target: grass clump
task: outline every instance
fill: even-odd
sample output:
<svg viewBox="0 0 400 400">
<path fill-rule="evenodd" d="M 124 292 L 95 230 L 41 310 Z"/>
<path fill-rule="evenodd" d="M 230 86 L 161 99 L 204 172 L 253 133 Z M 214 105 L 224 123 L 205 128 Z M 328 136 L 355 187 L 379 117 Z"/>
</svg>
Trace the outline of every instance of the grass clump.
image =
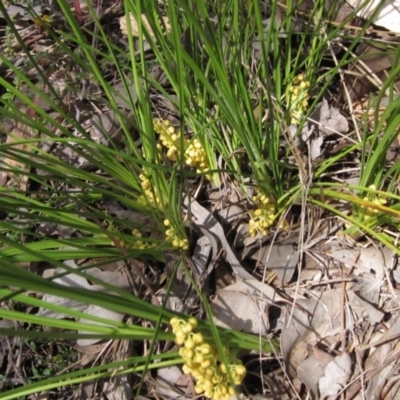
<svg viewBox="0 0 400 400">
<path fill-rule="evenodd" d="M 324 153 L 321 144 L 318 159 L 311 159 L 311 142 L 297 144 L 310 116 L 323 98 L 337 96 L 332 92 L 341 73 L 354 60 L 353 49 L 362 40 L 368 26 L 361 28 L 349 43 L 345 28 L 349 20 L 333 24 L 334 13 L 318 0 L 307 15 L 296 6 L 272 1 L 268 10 L 261 9 L 260 1 L 199 1 L 173 0 L 158 2 L 124 0 L 101 16 L 89 1 L 72 9 L 65 1 L 57 0 L 54 18 L 47 20 L 31 11 L 32 22 L 28 38 L 0 1 L 0 12 L 7 25 L 4 51 L 0 53 L 0 69 L 1 101 L 0 118 L 16 122 L 11 134 L 2 128 L 8 138 L 0 147 L 6 161 L 1 165 L 0 206 L 0 256 L 1 300 L 10 307 L 0 310 L 0 317 L 15 321 L 17 327 L 2 329 L 3 336 L 37 337 L 71 341 L 86 338 L 135 341 L 139 355 L 63 374 L 30 386 L 7 388 L 5 400 L 53 388 L 132 373 L 137 377 L 135 395 L 143 394 L 148 371 L 179 364 L 196 379 L 195 391 L 211 399 L 224 400 L 235 394 L 235 386 L 243 383 L 247 368 L 236 359 L 237 350 L 261 356 L 278 348 L 262 337 L 215 327 L 208 299 L 217 289 L 203 293 L 223 259 L 220 254 L 243 253 L 249 239 L 261 246 L 284 235 L 276 222 L 281 215 L 288 229 L 311 233 L 307 226 L 309 205 L 317 206 L 326 219 L 333 214 L 399 253 L 395 234 L 382 234 L 381 227 L 396 226 L 400 213 L 399 164 L 388 165 L 385 155 L 398 136 L 400 99 L 392 101 L 385 112 L 375 118 L 374 131 L 359 132 L 344 141 L 341 133 L 323 140 L 334 142 L 335 153 Z M 182 199 L 194 199 L 214 213 L 234 196 L 244 201 L 238 207 L 242 213 L 234 222 L 220 215 L 231 248 L 221 248 L 221 242 L 193 217 L 189 200 L 183 208 Z M 183 272 L 193 291 L 193 300 L 183 315 L 167 308 L 175 279 Z M 114 321 L 42 299 L 43 294 L 97 306 L 124 315 L 124 321 Z M 123 267 L 131 287 L 122 289 L 87 273 L 113 264 Z M 116 135 L 102 123 L 97 137 L 89 127 L 95 117 L 110 112 L 115 115 Z M 49 60 L 42 60 L 29 40 L 41 36 L 53 44 L 47 50 Z M 101 286 L 101 290 L 67 286 L 58 280 L 67 275 Z M 53 72 L 68 75 L 66 93 L 55 86 Z M 380 94 L 392 91 L 399 68 L 394 68 Z M 254 263 L 244 255 L 236 266 L 254 272 Z M 197 255 L 203 239 L 210 241 L 213 253 Z M 337 58 L 330 45 L 335 38 L 343 43 L 343 50 Z M 67 317 L 59 318 L 34 314 L 39 307 Z M 123 36 L 115 37 L 113 22 L 124 20 Z M 48 268 L 57 272 L 46 280 L 39 274 Z M 168 351 L 168 342 L 174 341 L 179 348 Z M 58 330 L 53 334 L 42 330 L 42 325 Z M 14 61 L 18 55 L 28 67 Z M 209 193 L 222 193 L 218 200 Z M 351 178 L 358 178 L 355 185 L 348 183 Z M 179 260 L 170 266 L 170 258 Z M 242 222 L 249 226 L 240 231 Z M 16 302 L 25 308 L 12 307 Z M 299 236 L 300 250 L 304 238 Z"/>
</svg>

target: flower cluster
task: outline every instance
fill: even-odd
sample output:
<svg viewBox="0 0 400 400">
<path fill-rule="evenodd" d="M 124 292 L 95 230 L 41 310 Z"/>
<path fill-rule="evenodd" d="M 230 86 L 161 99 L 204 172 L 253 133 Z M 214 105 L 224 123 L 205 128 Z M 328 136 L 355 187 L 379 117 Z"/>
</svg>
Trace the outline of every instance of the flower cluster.
<svg viewBox="0 0 400 400">
<path fill-rule="evenodd" d="M 150 181 L 144 174 L 140 174 L 139 177 L 144 193 L 138 198 L 138 202 L 143 205 L 147 205 L 148 202 L 152 204 L 156 205 L 160 204 L 160 199 L 156 193 L 154 188 L 152 186 Z"/>
<path fill-rule="evenodd" d="M 158 246 L 157 245 L 157 243 L 152 241 L 153 242 L 146 241 L 139 239 L 143 237 L 142 233 L 137 229 L 133 229 L 132 231 L 132 235 L 135 239 L 131 242 L 128 242 L 124 239 L 120 239 L 119 238 L 118 243 L 122 248 L 131 249 L 144 250 Z M 112 224 L 110 224 L 107 229 L 109 231 L 115 233 L 119 232 L 118 231 Z M 114 241 L 111 241 L 112 245 L 115 245 Z"/>
<path fill-rule="evenodd" d="M 362 199 L 366 201 L 377 205 L 380 206 L 387 204 L 387 199 L 381 196 L 378 196 L 371 193 L 370 193 Z M 361 211 L 362 215 L 363 213 L 364 219 L 367 219 L 380 211 L 376 209 L 371 207 L 365 206 L 361 206 Z M 372 190 L 377 190 L 376 185 L 372 185 L 368 188 Z"/>
<path fill-rule="evenodd" d="M 179 235 L 171 224 L 170 220 L 165 218 L 164 222 L 164 226 L 168 227 L 168 228 L 165 233 L 166 235 L 166 240 L 170 242 L 171 243 L 173 247 L 184 250 L 188 250 L 189 248 L 189 244 L 187 239 L 183 238 Z"/>
<path fill-rule="evenodd" d="M 135 238 L 135 240 L 127 246 L 128 248 L 133 249 L 144 250 L 156 247 L 158 245 L 154 242 L 145 241 L 141 240 L 143 236 L 141 232 L 137 229 L 132 230 L 132 234 Z"/>
<path fill-rule="evenodd" d="M 161 151 L 163 149 L 163 145 L 167 150 L 167 156 L 170 160 L 175 161 L 179 158 L 180 153 L 181 141 L 181 135 L 180 131 L 176 129 L 172 126 L 168 120 L 157 119 L 153 119 L 153 126 L 156 133 L 160 135 L 160 140 L 161 144 L 157 144 L 157 148 Z"/>
<path fill-rule="evenodd" d="M 183 371 L 187 374 L 191 374 L 196 380 L 195 391 L 198 395 L 203 393 L 205 397 L 215 400 L 229 400 L 235 393 L 234 387 L 231 385 L 230 376 L 235 385 L 240 385 L 246 373 L 246 369 L 239 360 L 228 366 L 222 363 L 217 351 L 213 346 L 205 342 L 203 335 L 199 332 L 195 331 L 197 327 L 197 320 L 192 317 L 187 321 L 175 317 L 170 320 L 176 343 L 181 347 L 179 352 L 184 361 Z"/>
<path fill-rule="evenodd" d="M 38 16 L 33 18 L 33 22 L 36 26 L 44 28 L 49 28 L 52 22 L 52 18 L 48 15 L 44 15 L 42 16 Z"/>
<path fill-rule="evenodd" d="M 197 173 L 202 173 L 207 172 L 210 168 L 206 153 L 202 145 L 198 139 L 189 140 L 181 137 L 181 132 L 171 125 L 168 120 L 154 119 L 153 121 L 154 131 L 160 135 L 160 142 L 157 146 L 160 152 L 164 146 L 167 150 L 167 156 L 170 160 L 175 161 L 180 157 L 182 145 L 183 147 L 183 154 L 186 165 L 196 169 Z"/>
<path fill-rule="evenodd" d="M 210 169 L 207 157 L 204 149 L 200 142 L 196 137 L 190 143 L 189 141 L 185 151 L 185 164 L 193 168 L 196 168 L 196 172 L 199 173 L 206 172 Z"/>
<path fill-rule="evenodd" d="M 255 237 L 259 232 L 263 235 L 268 235 L 268 228 L 273 225 L 275 219 L 276 209 L 274 205 L 266 195 L 260 193 L 253 197 L 253 202 L 257 205 L 257 209 L 250 211 L 249 232 L 251 237 Z"/>
<path fill-rule="evenodd" d="M 305 80 L 304 74 L 300 74 L 293 78 L 292 84 L 290 88 L 290 98 L 289 102 L 291 110 L 291 124 L 299 125 L 299 124 L 304 113 L 307 110 L 309 97 L 308 90 L 310 86 L 310 82 Z"/>
</svg>

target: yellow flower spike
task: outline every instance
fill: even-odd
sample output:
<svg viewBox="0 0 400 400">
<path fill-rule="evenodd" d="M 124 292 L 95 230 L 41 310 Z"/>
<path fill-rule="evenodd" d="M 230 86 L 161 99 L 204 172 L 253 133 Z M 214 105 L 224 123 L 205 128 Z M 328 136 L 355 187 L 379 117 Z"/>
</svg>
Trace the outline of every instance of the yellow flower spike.
<svg viewBox="0 0 400 400">
<path fill-rule="evenodd" d="M 195 333 L 192 338 L 193 340 L 196 344 L 200 344 L 204 342 L 204 339 L 202 334 L 200 333 Z M 198 326 L 197 325 L 193 327 L 195 328 L 194 329 Z M 197 321 L 196 322 L 197 324 Z"/>
<path fill-rule="evenodd" d="M 247 371 L 244 365 L 237 363 L 239 364 L 234 365 L 233 369 L 236 375 L 242 378 L 246 375 Z"/>
<path fill-rule="evenodd" d="M 196 394 L 200 394 L 204 392 L 204 389 L 203 385 L 196 384 L 196 387 L 195 385 L 194 390 Z"/>
<path fill-rule="evenodd" d="M 167 237 L 169 237 L 173 236 L 173 230 L 171 229 L 167 229 L 165 233 Z"/>
<path fill-rule="evenodd" d="M 227 385 L 223 384 L 221 384 L 220 383 L 219 388 L 220 393 L 224 395 L 228 393 Z"/>
<path fill-rule="evenodd" d="M 310 85 L 310 82 L 302 81 L 299 86 L 300 89 L 303 90 L 307 89 Z"/>
<path fill-rule="evenodd" d="M 182 331 L 187 334 L 191 333 L 193 331 L 193 327 L 191 323 L 186 322 L 181 325 L 181 327 Z"/>
<path fill-rule="evenodd" d="M 176 340 L 181 340 L 182 338 L 184 342 L 185 341 L 187 336 L 187 334 L 181 330 L 178 330 L 175 334 Z"/>
<path fill-rule="evenodd" d="M 207 390 L 212 390 L 213 386 L 213 384 L 210 380 L 206 379 L 205 381 L 204 379 L 203 387 Z"/>
<path fill-rule="evenodd" d="M 191 374 L 192 370 L 187 364 L 184 364 L 182 367 L 182 372 L 183 370 L 184 374 Z"/>
<path fill-rule="evenodd" d="M 202 363 L 204 360 L 204 355 L 200 353 L 196 353 L 193 358 L 193 361 L 197 364 L 202 364 Z"/>
<path fill-rule="evenodd" d="M 201 352 L 205 355 L 210 354 L 212 353 L 212 349 L 210 344 L 206 343 L 203 343 L 199 348 Z"/>
<path fill-rule="evenodd" d="M 303 113 L 307 110 L 308 106 L 309 95 L 307 91 L 310 86 L 310 82 L 305 80 L 305 77 L 302 73 L 293 78 L 292 85 L 289 89 L 290 97 L 288 106 L 292 108 L 291 113 L 291 124 L 299 124 L 301 120 Z"/>
<path fill-rule="evenodd" d="M 220 383 L 221 383 L 222 379 L 223 379 L 221 375 L 219 374 L 215 374 L 211 377 L 211 381 L 216 385 Z"/>
<path fill-rule="evenodd" d="M 196 379 L 198 383 L 203 383 L 204 379 L 204 370 L 198 368 L 196 363 L 193 360 L 193 364 L 196 366 L 192 368 L 192 373 L 191 371 L 192 376 Z"/>
<path fill-rule="evenodd" d="M 179 246 L 182 250 L 188 250 L 189 248 L 188 242 L 185 238 L 184 240 L 181 240 Z"/>
<path fill-rule="evenodd" d="M 185 362 L 185 364 L 189 366 L 194 372 L 195 368 L 197 368 L 196 364 L 194 363 L 192 359 L 186 359 Z"/>
<path fill-rule="evenodd" d="M 297 84 L 303 81 L 305 80 L 303 79 L 305 79 L 303 74 L 298 74 L 294 79 L 294 83 Z"/>
<path fill-rule="evenodd" d="M 192 349 L 194 349 L 196 345 L 196 344 L 193 339 L 189 338 L 185 341 L 185 348 Z"/>
<path fill-rule="evenodd" d="M 206 398 L 213 399 L 227 399 L 234 394 L 234 390 L 228 382 L 227 367 L 222 365 L 220 357 L 213 346 L 204 342 L 204 337 L 200 332 L 196 332 L 198 323 L 196 318 L 191 317 L 186 321 L 179 318 L 175 317 L 170 320 L 176 343 L 178 338 L 184 337 L 185 339 L 180 345 L 179 353 L 184 360 L 183 373 L 190 373 L 196 381 L 195 391 L 199 394 L 203 393 Z M 237 363 L 230 366 L 234 382 L 239 384 L 242 380 L 245 369 L 238 360 Z M 225 347 L 224 351 L 226 355 L 229 355 L 229 349 Z"/>
<path fill-rule="evenodd" d="M 198 322 L 196 318 L 194 317 L 190 317 L 187 322 L 191 325 L 193 329 L 196 329 L 198 326 Z"/>
<path fill-rule="evenodd" d="M 179 354 L 186 360 L 193 360 L 193 358 L 195 355 L 194 351 L 191 349 L 184 347 L 183 347 L 179 350 Z"/>
<path fill-rule="evenodd" d="M 150 187 L 150 182 L 148 181 L 143 181 L 142 186 L 145 191 L 149 189 Z"/>
</svg>

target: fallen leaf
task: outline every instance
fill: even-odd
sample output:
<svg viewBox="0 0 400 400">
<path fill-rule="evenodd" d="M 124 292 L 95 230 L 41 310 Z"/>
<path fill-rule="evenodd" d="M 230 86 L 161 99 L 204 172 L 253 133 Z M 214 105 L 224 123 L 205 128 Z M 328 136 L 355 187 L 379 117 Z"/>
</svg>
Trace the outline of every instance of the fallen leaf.
<svg viewBox="0 0 400 400">
<path fill-rule="evenodd" d="M 183 399 L 182 394 L 177 388 L 179 382 L 179 386 L 186 386 L 182 388 L 185 389 L 189 387 L 189 381 L 186 385 L 182 384 L 182 377 L 184 376 L 181 370 L 176 366 L 172 366 L 168 367 L 162 368 L 157 369 L 157 376 L 156 381 L 157 383 L 155 387 L 157 394 L 164 398 L 175 399 Z"/>
<path fill-rule="evenodd" d="M 90 304 L 82 310 L 84 313 L 93 316 L 100 317 L 107 320 L 121 322 L 125 315 L 99 306 Z M 98 342 L 100 339 L 78 339 L 77 342 L 78 345 L 83 346 L 91 345 Z M 79 318 L 78 321 L 83 324 L 95 325 L 100 326 L 104 326 L 104 323 L 95 321 L 88 319 L 83 318 Z M 104 287 L 97 285 L 92 285 L 89 289 L 96 291 L 104 291 Z M 80 329 L 79 334 L 87 334 L 91 333 Z"/>
<path fill-rule="evenodd" d="M 264 246 L 252 254 L 250 258 L 265 266 L 266 270 L 269 271 L 274 272 L 282 283 L 288 283 L 292 278 L 296 268 L 299 256 L 299 252 L 291 245 L 286 245 L 274 244 Z"/>
<path fill-rule="evenodd" d="M 319 103 L 318 103 L 303 128 L 300 137 L 297 137 L 297 126 L 293 125 L 289 125 L 289 131 L 298 147 L 302 147 L 306 144 L 309 149 L 309 155 L 312 161 L 314 161 L 322 155 L 322 146 L 326 138 L 330 135 L 344 133 L 350 129 L 346 118 L 342 115 L 338 109 L 330 106 L 326 99 L 324 99 Z"/>
<path fill-rule="evenodd" d="M 341 332 L 342 304 L 341 299 L 343 294 L 342 289 L 334 289 L 323 292 L 318 300 L 312 299 L 300 299 L 296 300 L 296 306 L 293 310 L 289 323 L 284 326 L 281 337 L 281 348 L 285 362 L 288 367 L 288 372 L 294 376 L 297 368 L 308 356 L 307 346 L 314 346 L 322 340 L 328 348 L 338 341 L 338 336 Z M 352 331 L 359 329 L 360 333 L 365 327 L 380 322 L 385 314 L 361 299 L 352 290 L 347 290 L 346 295 L 348 300 L 344 312 L 346 329 Z"/>
<path fill-rule="evenodd" d="M 321 399 L 325 399 L 333 396 L 334 400 L 339 393 L 347 384 L 351 375 L 352 369 L 351 357 L 346 352 L 341 355 L 336 357 L 326 366 L 324 376 L 320 378 L 319 383 L 319 388 Z"/>
<path fill-rule="evenodd" d="M 346 118 L 342 115 L 338 109 L 329 105 L 328 101 L 324 98 L 321 102 L 316 105 L 315 109 L 310 116 L 308 124 L 308 127 L 314 126 L 316 136 L 318 137 L 322 135 L 328 136 L 333 134 L 342 133 L 348 132 L 349 128 L 348 122 Z M 308 132 L 302 132 L 303 139 L 305 142 L 308 138 Z"/>
<path fill-rule="evenodd" d="M 122 321 L 124 314 L 119 313 L 94 305 L 90 305 L 80 302 L 49 294 L 45 294 L 42 300 L 55 305 L 60 305 L 74 310 L 83 312 L 89 315 L 96 316 L 114 321 Z M 53 281 L 61 285 L 72 287 L 82 288 L 99 291 L 105 291 L 104 287 L 99 285 L 90 285 L 86 278 L 76 274 L 70 274 L 54 279 Z M 71 316 L 61 313 L 60 313 L 41 307 L 38 312 L 38 315 L 56 319 L 69 318 Z M 76 342 L 81 346 L 86 345 L 90 345 L 98 342 L 98 339 L 80 339 Z M 89 324 L 96 325 L 104 325 L 104 324 L 83 318 L 79 318 L 78 321 Z M 72 268 L 77 269 L 78 267 L 73 260 L 68 260 L 63 263 Z M 58 275 L 66 271 L 61 268 L 57 268 L 54 272 Z M 105 271 L 109 280 L 110 279 L 110 275 L 109 271 Z M 100 280 L 101 278 L 101 274 L 97 273 Z M 91 279 L 89 275 L 87 279 Z M 82 331 L 79 333 L 86 333 Z M 118 279 L 114 277 L 116 281 Z"/>
<path fill-rule="evenodd" d="M 357 400 L 370 399 L 378 399 L 383 398 L 382 394 L 386 389 L 385 385 L 391 386 L 390 382 L 392 377 L 398 370 L 399 352 L 398 348 L 399 344 L 400 320 L 400 316 L 397 311 L 388 322 L 384 323 L 390 328 L 383 334 L 376 332 L 371 341 L 369 347 L 373 347 L 376 343 L 376 348 L 372 350 L 369 356 L 365 361 L 363 370 L 357 372 L 364 375 L 362 381 L 366 382 L 367 386 L 366 390 L 361 389 L 361 384 L 359 379 L 354 380 L 353 384 L 350 388 L 349 398 L 356 398 Z M 395 389 L 395 397 L 386 396 L 385 399 L 398 399 Z M 359 354 L 363 354 L 362 350 Z M 358 395 L 362 392 L 362 396 Z"/>
<path fill-rule="evenodd" d="M 342 263 L 347 269 L 352 269 L 355 275 L 359 277 L 355 281 L 353 290 L 357 290 L 362 298 L 373 304 L 378 304 L 381 287 L 386 277 L 385 270 L 389 269 L 393 259 L 393 251 L 385 247 L 379 248 L 375 246 L 371 246 L 366 248 L 343 248 L 342 246 L 332 243 L 329 252 L 334 259 Z"/>
<path fill-rule="evenodd" d="M 313 352 L 304 361 L 300 363 L 297 369 L 297 372 L 300 379 L 307 387 L 316 398 L 318 394 L 318 385 L 320 380 L 324 375 L 325 369 L 327 364 L 334 358 L 327 353 L 320 350 L 316 348 L 312 348 Z M 325 357 L 318 357 L 317 353 L 324 353 Z"/>
<path fill-rule="evenodd" d="M 223 327 L 251 333 L 265 335 L 269 330 L 269 317 L 268 312 L 270 305 L 282 299 L 271 286 L 253 279 L 254 280 L 246 280 L 237 282 L 222 289 L 214 299 L 212 303 L 213 316 L 217 325 Z"/>
</svg>

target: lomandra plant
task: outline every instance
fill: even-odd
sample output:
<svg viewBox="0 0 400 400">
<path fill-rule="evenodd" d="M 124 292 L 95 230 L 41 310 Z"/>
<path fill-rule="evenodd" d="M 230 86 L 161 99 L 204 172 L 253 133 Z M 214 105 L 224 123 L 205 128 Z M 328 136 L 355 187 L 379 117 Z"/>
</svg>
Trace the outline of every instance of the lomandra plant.
<svg viewBox="0 0 400 400">
<path fill-rule="evenodd" d="M 1 120 L 13 120 L 14 127 L 1 147 L 5 162 L 1 165 L 2 179 L 0 206 L 2 212 L 0 266 L 2 308 L 0 317 L 15 323 L 14 327 L 2 328 L 1 336 L 62 341 L 66 343 L 79 339 L 122 339 L 149 344 L 148 351 L 142 355 L 77 371 L 70 367 L 67 372 L 18 387 L 3 388 L 2 399 L 10 399 L 103 378 L 135 373 L 143 380 L 147 371 L 185 362 L 178 350 L 159 352 L 157 344 L 176 340 L 170 329 L 170 320 L 174 317 L 186 320 L 188 316 L 167 310 L 165 306 L 175 270 L 166 286 L 166 297 L 158 298 L 144 272 L 143 265 L 163 266 L 167 250 L 176 252 L 181 263 L 185 264 L 190 242 L 187 216 L 183 213 L 182 196 L 189 191 L 190 182 L 200 179 L 217 184 L 222 180 L 217 165 L 217 152 L 225 158 L 224 173 L 239 173 L 241 166 L 241 156 L 231 156 L 241 146 L 240 137 L 247 138 L 252 163 L 261 158 L 258 140 L 251 137 L 247 122 L 236 99 L 242 87 L 232 86 L 223 65 L 225 57 L 217 36 L 209 38 L 205 35 L 206 29 L 197 23 L 195 14 L 187 19 L 178 11 L 178 2 L 168 2 L 163 11 L 168 15 L 172 30 L 168 35 L 160 17 L 161 9 L 146 2 L 125 1 L 121 10 L 127 22 L 127 47 L 129 56 L 111 42 L 90 1 L 84 7 L 76 2 L 74 11 L 65 1 L 58 1 L 54 19 L 45 22 L 31 9 L 36 29 L 54 44 L 55 58 L 49 50 L 37 54 L 1 3 L 0 11 L 9 28 L 9 39 L 29 66 L 29 71 L 14 64 L 12 55 L 0 54 L 7 76 L 0 76 L 0 85 L 15 98 L 14 103 L 3 97 Z M 220 368 L 224 382 L 207 388 L 206 396 L 215 399 L 232 392 L 239 379 L 230 368 L 230 358 L 225 352 L 228 347 L 233 354 L 241 350 L 263 352 L 277 351 L 270 341 L 239 332 L 217 329 L 213 323 L 210 307 L 205 303 L 210 322 L 198 321 L 204 342 L 212 346 L 214 361 L 210 368 Z M 95 141 L 84 125 L 86 121 L 79 104 L 80 79 L 95 87 L 102 97 L 89 99 L 96 108 L 113 110 L 121 137 L 117 140 L 105 129 L 100 131 L 105 142 Z M 87 273 L 93 268 L 122 261 L 126 263 L 148 293 L 135 296 Z M 151 107 L 154 89 L 170 101 L 179 116 L 181 127 L 160 129 L 157 110 Z M 50 295 L 126 315 L 124 322 L 116 322 L 47 300 Z M 67 91 L 56 86 L 46 68 L 51 68 L 43 57 L 50 57 L 50 66 L 59 56 L 66 60 L 66 69 L 74 72 L 67 81 Z M 173 96 L 149 74 L 145 47 L 148 42 L 172 88 Z M 104 65 L 111 66 L 125 90 L 130 109 L 125 113 L 117 106 L 117 94 L 105 76 Z M 191 46 L 197 46 L 201 36 L 213 62 L 193 58 L 181 46 L 181 35 L 185 30 L 190 32 Z M 77 276 L 103 287 L 100 291 L 60 284 L 60 278 Z M 126 218 L 109 210 L 109 205 L 117 203 L 136 218 Z M 269 180 L 265 165 L 259 165 L 257 173 L 268 187 Z M 196 6 L 190 5 L 204 20 L 207 4 L 201 2 Z M 70 260 L 90 260 L 80 268 L 70 268 Z M 46 279 L 38 272 L 57 267 L 55 275 Z M 218 107 L 212 117 L 208 110 L 211 101 L 216 101 Z M 35 312 L 39 309 L 63 316 L 58 318 Z M 139 32 L 136 38 L 131 31 L 134 19 Z M 193 134 L 189 137 L 178 134 L 189 127 Z M 219 129 L 228 121 L 233 125 L 223 133 Z M 152 31 L 141 20 L 145 14 Z M 143 383 L 140 379 L 136 394 L 140 393 Z M 50 234 L 43 233 L 40 226 L 50 230 Z M 238 9 L 225 9 L 226 15 Z M 247 111 L 251 111 L 247 97 Z M 44 103 L 51 111 L 44 110 Z"/>
<path fill-rule="evenodd" d="M 35 32 L 53 45 L 39 52 L 0 2 L 0 12 L 7 24 L 7 52 L 0 53 L 1 69 L 0 84 L 9 95 L 1 97 L 0 118 L 14 121 L 14 127 L 1 147 L 2 156 L 0 189 L 1 233 L 0 265 L 2 318 L 16 321 L 16 328 L 2 328 L 0 335 L 70 341 L 85 338 L 131 340 L 146 343 L 147 353 L 120 361 L 66 373 L 1 393 L 4 400 L 65 386 L 133 372 L 140 377 L 136 395 L 140 393 L 144 377 L 149 370 L 182 363 L 197 383 L 196 391 L 214 399 L 228 398 L 242 381 L 245 370 L 236 359 L 242 351 L 260 354 L 277 350 L 276 342 L 235 331 L 216 328 L 207 299 L 197 286 L 195 304 L 201 303 L 205 311 L 194 320 L 189 317 L 200 309 L 195 307 L 181 314 L 166 309 L 167 299 L 179 265 L 183 267 L 192 286 L 196 284 L 187 267 L 200 230 L 189 208 L 183 208 L 183 198 L 196 197 L 203 184 L 212 189 L 230 182 L 248 203 L 249 236 L 263 238 L 274 228 L 290 224 L 281 217 L 292 205 L 301 203 L 304 210 L 310 202 L 335 214 L 394 248 L 393 241 L 375 230 L 386 214 L 398 219 L 397 211 L 378 199 L 390 198 L 396 204 L 399 196 L 378 191 L 388 179 L 394 187 L 396 167 L 385 171 L 381 155 L 397 135 L 397 117 L 387 113 L 388 128 L 383 141 L 366 134 L 365 141 L 344 148 L 341 152 L 309 168 L 295 143 L 306 121 L 339 70 L 347 65 L 352 50 L 365 31 L 360 31 L 343 58 L 329 73 L 321 67 L 330 41 L 338 36 L 346 23 L 328 24 L 334 10 L 325 10 L 323 2 L 317 2 L 306 17 L 305 30 L 294 37 L 292 22 L 299 9 L 288 1 L 283 11 L 277 1 L 271 1 L 269 15 L 281 17 L 272 18 L 267 29 L 259 1 L 203 1 L 171 0 L 159 2 L 124 0 L 102 16 L 90 1 L 69 3 L 57 0 L 53 18 L 44 20 L 32 11 Z M 339 164 L 349 152 L 363 150 L 363 174 L 359 186 L 344 185 L 325 178 L 332 166 Z M 125 261 L 132 279 L 139 287 L 136 296 L 86 273 L 89 269 Z M 127 316 L 124 322 L 115 322 L 43 300 L 43 294 L 98 306 Z M 87 128 L 91 113 L 103 115 L 107 110 L 118 130 L 115 135 L 101 123 L 97 140 Z M 146 272 L 159 268 L 164 271 L 166 255 L 172 253 L 178 260 L 166 281 L 149 282 Z M 62 285 L 58 279 L 68 275 L 81 277 L 105 288 L 99 291 Z M 121 17 L 128 35 L 115 38 L 106 22 Z M 325 199 L 354 205 L 355 213 L 344 213 Z M 35 314 L 38 308 L 65 315 L 62 319 Z M 57 267 L 56 274 L 45 280 L 38 272 Z M 253 60 L 255 37 L 261 41 L 257 61 Z M 64 85 L 58 85 L 53 73 L 67 75 Z M 68 261 L 86 262 L 79 268 L 70 267 Z M 290 123 L 296 124 L 294 137 L 288 134 Z M 14 59 L 21 56 L 28 68 L 23 68 Z M 113 79 L 120 81 L 120 90 L 114 88 Z M 164 287 L 166 295 L 162 298 L 157 290 Z M 365 215 L 357 219 L 356 207 Z M 54 328 L 50 334 L 43 326 Z M 123 91 L 123 105 L 118 101 Z M 370 144 L 376 153 L 368 152 Z"/>
</svg>

